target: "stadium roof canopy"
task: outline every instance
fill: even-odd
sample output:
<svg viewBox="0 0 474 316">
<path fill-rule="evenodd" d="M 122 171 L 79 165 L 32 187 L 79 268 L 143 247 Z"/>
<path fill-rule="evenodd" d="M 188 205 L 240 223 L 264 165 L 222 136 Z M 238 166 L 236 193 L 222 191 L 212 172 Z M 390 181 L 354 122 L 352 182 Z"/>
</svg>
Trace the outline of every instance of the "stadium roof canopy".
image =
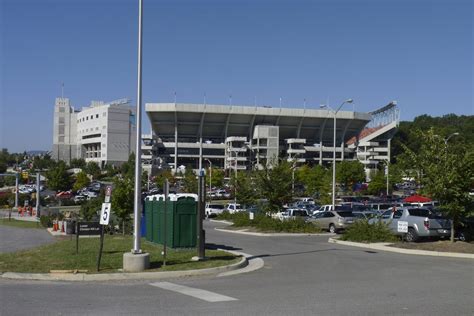
<svg viewBox="0 0 474 316">
<path fill-rule="evenodd" d="M 333 111 L 325 109 L 308 109 L 238 106 L 199 104 L 165 103 L 146 103 L 146 111 L 155 134 L 162 139 L 173 139 L 175 135 L 175 126 L 177 126 L 178 139 L 198 139 L 202 136 L 203 141 L 207 139 L 217 139 L 223 142 L 228 136 L 246 136 L 249 140 L 252 136 L 254 127 L 258 125 L 266 125 L 279 126 L 279 139 L 298 138 L 305 138 L 307 144 L 320 143 L 327 143 L 332 144 L 333 138 Z M 369 113 L 346 111 L 338 111 L 337 116 L 337 127 L 336 131 L 338 143 L 343 142 L 359 134 L 373 116 Z"/>
</svg>

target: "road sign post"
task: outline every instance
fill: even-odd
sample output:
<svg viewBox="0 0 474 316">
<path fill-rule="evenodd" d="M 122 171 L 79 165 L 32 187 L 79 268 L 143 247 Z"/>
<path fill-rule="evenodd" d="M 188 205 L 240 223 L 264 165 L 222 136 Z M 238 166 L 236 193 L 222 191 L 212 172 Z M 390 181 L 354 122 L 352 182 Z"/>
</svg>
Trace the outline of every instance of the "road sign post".
<svg viewBox="0 0 474 316">
<path fill-rule="evenodd" d="M 102 205 L 99 224 L 100 224 L 100 245 L 99 252 L 97 260 L 97 271 L 101 270 L 100 269 L 100 264 L 103 250 L 104 236 L 104 226 L 108 225 L 109 223 L 111 211 L 111 205 L 110 200 L 112 192 L 112 186 L 107 186 L 106 189 L 104 202 Z"/>
</svg>

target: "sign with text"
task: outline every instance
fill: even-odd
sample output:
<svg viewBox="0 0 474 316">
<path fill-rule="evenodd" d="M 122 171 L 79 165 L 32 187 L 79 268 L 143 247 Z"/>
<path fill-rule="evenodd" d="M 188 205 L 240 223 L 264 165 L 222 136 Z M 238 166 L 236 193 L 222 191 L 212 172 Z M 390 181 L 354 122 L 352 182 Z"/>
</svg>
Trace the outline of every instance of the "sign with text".
<svg viewBox="0 0 474 316">
<path fill-rule="evenodd" d="M 77 233 L 79 235 L 100 235 L 100 231 L 101 231 L 99 222 L 78 222 Z"/>
<path fill-rule="evenodd" d="M 109 223 L 110 216 L 111 210 L 111 203 L 102 203 L 102 205 L 100 217 L 100 224 L 103 225 L 108 225 Z"/>
<path fill-rule="evenodd" d="M 105 201 L 103 202 L 107 203 L 110 203 L 110 201 L 112 190 L 112 186 L 107 186 L 105 192 Z"/>
<path fill-rule="evenodd" d="M 398 221 L 397 231 L 403 233 L 407 233 L 408 231 L 408 222 L 406 221 Z"/>
</svg>

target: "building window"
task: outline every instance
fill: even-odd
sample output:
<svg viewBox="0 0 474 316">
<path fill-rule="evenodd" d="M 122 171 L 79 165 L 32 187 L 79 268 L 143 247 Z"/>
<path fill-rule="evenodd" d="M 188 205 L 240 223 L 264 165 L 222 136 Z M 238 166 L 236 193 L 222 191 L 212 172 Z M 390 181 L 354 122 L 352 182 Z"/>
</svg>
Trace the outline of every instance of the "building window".
<svg viewBox="0 0 474 316">
<path fill-rule="evenodd" d="M 96 127 L 96 131 L 99 130 L 99 127 Z"/>
<path fill-rule="evenodd" d="M 99 114 L 96 114 L 96 118 L 99 118 Z"/>
<path fill-rule="evenodd" d="M 86 119 L 87 120 L 90 118 L 87 116 Z"/>
</svg>

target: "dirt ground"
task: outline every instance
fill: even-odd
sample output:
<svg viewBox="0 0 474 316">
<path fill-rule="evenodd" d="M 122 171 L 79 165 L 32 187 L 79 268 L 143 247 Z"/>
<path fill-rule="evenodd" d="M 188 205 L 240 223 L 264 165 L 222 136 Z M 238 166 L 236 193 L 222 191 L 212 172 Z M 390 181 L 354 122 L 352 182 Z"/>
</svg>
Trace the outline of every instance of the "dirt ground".
<svg viewBox="0 0 474 316">
<path fill-rule="evenodd" d="M 396 243 L 390 246 L 395 247 L 409 249 L 413 249 L 433 251 L 446 252 L 469 253 L 474 253 L 474 242 L 466 242 L 456 241 L 455 243 L 451 243 L 448 239 L 448 241 L 439 241 L 429 242 L 431 241 L 413 243 L 401 242 Z"/>
</svg>

